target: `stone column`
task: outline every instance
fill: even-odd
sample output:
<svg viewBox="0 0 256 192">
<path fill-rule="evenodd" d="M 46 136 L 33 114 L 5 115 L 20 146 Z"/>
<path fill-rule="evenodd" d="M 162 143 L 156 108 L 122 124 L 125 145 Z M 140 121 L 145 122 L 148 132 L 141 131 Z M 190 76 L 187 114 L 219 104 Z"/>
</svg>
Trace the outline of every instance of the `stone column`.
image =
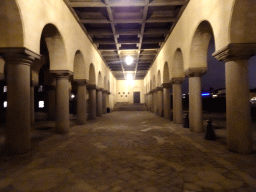
<svg viewBox="0 0 256 192">
<path fill-rule="evenodd" d="M 183 123 L 182 110 L 182 83 L 184 80 L 184 78 L 182 77 L 175 77 L 170 81 L 172 82 L 173 94 L 173 122 L 176 124 L 181 124 Z"/>
<path fill-rule="evenodd" d="M 157 97 L 157 101 L 158 99 L 157 106 L 157 115 L 162 116 L 163 106 L 163 87 L 157 87 L 157 93 L 156 91 Z"/>
<path fill-rule="evenodd" d="M 163 101 L 164 113 L 164 118 L 169 119 L 170 119 L 171 113 L 171 102 L 170 93 L 171 83 L 164 83 L 163 86 L 163 99 L 164 97 Z"/>
<path fill-rule="evenodd" d="M 199 133 L 204 131 L 203 123 L 202 110 L 202 106 L 201 87 L 201 77 L 207 70 L 207 68 L 188 68 L 185 72 L 185 76 L 186 74 L 189 78 L 189 127 L 191 132 L 195 132 Z"/>
<path fill-rule="evenodd" d="M 157 96 L 157 91 L 155 88 L 153 91 L 153 101 L 152 99 L 153 105 L 153 113 L 157 114 L 157 107 L 158 109 L 157 105 L 158 101 Z"/>
<path fill-rule="evenodd" d="M 106 100 L 107 95 L 107 91 L 106 90 L 102 90 L 102 113 L 105 114 L 107 113 Z"/>
<path fill-rule="evenodd" d="M 97 117 L 101 117 L 102 115 L 102 89 L 100 88 L 99 87 L 96 91 L 96 96 L 97 102 L 96 111 Z"/>
<path fill-rule="evenodd" d="M 95 120 L 96 118 L 96 85 L 94 84 L 89 84 L 88 83 L 87 88 L 89 91 L 89 119 L 91 120 Z"/>
<path fill-rule="evenodd" d="M 251 119 L 249 97 L 249 93 L 248 70 L 247 61 L 252 55 L 256 53 L 256 44 L 229 44 L 229 45 L 220 50 L 213 54 L 217 59 L 226 62 L 225 67 L 226 89 L 226 107 L 227 129 L 227 140 L 228 150 L 235 152 L 242 153 L 251 153 L 253 150 L 253 140 L 251 123 Z"/>
<path fill-rule="evenodd" d="M 7 98 L 8 107 L 7 105 L 6 128 L 6 143 L 7 151 L 12 154 L 25 153 L 31 151 L 31 136 L 30 132 L 31 126 L 31 122 L 30 117 L 31 113 L 30 100 L 30 67 L 33 61 L 34 61 L 34 57 L 30 56 L 23 52 L 25 50 L 18 50 L 18 54 L 7 53 L 4 57 L 6 63 L 7 71 L 7 85 L 8 89 Z"/>
<path fill-rule="evenodd" d="M 77 84 L 77 104 L 76 102 L 77 108 L 76 106 L 77 112 L 77 123 L 81 125 L 83 125 L 85 124 L 87 119 L 86 102 L 86 80 L 84 79 L 76 79 L 75 81 Z"/>
<path fill-rule="evenodd" d="M 71 71 L 65 70 L 62 71 L 60 70 L 56 71 L 52 71 L 55 75 L 56 73 L 56 133 L 63 134 L 68 133 L 69 131 L 69 86 L 70 88 L 69 80 L 70 76 L 72 73 Z"/>
<path fill-rule="evenodd" d="M 106 108 L 109 108 L 110 109 L 109 96 L 111 94 L 108 90 L 107 92 L 106 95 Z M 109 112 L 110 112 L 110 111 L 109 110 Z"/>
<path fill-rule="evenodd" d="M 44 85 L 43 87 L 46 91 L 46 99 L 45 103 L 47 108 L 47 115 L 49 120 L 54 120 L 56 119 L 56 115 L 55 108 L 56 108 L 55 101 L 56 93 L 55 95 L 56 85 Z"/>
</svg>

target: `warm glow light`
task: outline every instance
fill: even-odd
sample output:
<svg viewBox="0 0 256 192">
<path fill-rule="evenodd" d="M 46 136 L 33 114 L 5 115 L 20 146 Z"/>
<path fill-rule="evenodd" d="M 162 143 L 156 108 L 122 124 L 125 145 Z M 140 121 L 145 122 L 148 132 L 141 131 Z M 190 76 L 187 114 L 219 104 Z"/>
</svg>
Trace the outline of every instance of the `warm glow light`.
<svg viewBox="0 0 256 192">
<path fill-rule="evenodd" d="M 73 93 L 71 96 L 72 99 L 76 97 L 75 96 Z"/>
<path fill-rule="evenodd" d="M 131 56 L 127 56 L 125 59 L 125 61 L 127 65 L 131 65 L 133 61 L 133 58 Z"/>
<path fill-rule="evenodd" d="M 39 106 L 37 107 L 41 108 L 44 108 L 44 101 L 39 101 Z"/>
<path fill-rule="evenodd" d="M 3 103 L 3 107 L 6 108 L 7 108 L 7 101 L 4 101 Z"/>
<path fill-rule="evenodd" d="M 128 74 L 127 73 L 126 78 L 128 81 L 132 81 L 133 79 L 133 75 L 132 74 Z"/>
</svg>

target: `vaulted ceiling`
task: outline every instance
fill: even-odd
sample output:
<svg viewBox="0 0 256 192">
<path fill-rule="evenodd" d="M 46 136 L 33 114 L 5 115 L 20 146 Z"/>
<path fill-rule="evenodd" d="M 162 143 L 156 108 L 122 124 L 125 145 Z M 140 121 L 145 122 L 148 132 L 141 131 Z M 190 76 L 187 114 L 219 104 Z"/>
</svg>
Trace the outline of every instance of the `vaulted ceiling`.
<svg viewBox="0 0 256 192">
<path fill-rule="evenodd" d="M 109 67 L 113 74 L 118 80 L 125 79 L 128 73 L 133 74 L 133 79 L 142 79 L 146 76 L 147 72 L 154 61 L 161 48 L 167 39 L 186 6 L 189 0 L 64 0 L 85 32 L 97 49 L 108 67 Z M 127 65 L 124 60 L 128 55 L 134 58 L 132 65 Z"/>
</svg>

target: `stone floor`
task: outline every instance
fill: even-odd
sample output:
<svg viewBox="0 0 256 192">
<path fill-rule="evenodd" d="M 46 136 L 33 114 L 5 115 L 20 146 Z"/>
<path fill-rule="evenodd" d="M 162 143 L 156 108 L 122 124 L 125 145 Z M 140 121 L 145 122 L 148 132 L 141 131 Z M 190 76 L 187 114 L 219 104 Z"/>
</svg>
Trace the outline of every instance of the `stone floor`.
<svg viewBox="0 0 256 192">
<path fill-rule="evenodd" d="M 138 192 L 190 192 L 194 191 L 213 192 L 256 192 L 256 153 L 245 155 L 228 152 L 225 145 L 222 128 L 216 130 L 217 135 L 221 134 L 217 141 L 209 141 L 204 139 L 204 133 L 198 134 L 192 133 L 181 125 L 176 125 L 171 122 L 147 111 L 137 111 L 123 112 L 118 111 L 104 115 L 94 121 L 90 121 L 85 125 L 76 125 L 72 119 L 70 133 L 66 135 L 54 135 L 54 122 L 36 122 L 32 138 L 33 148 L 31 153 L 25 155 L 10 157 L 0 154 L 0 191 L 12 191 L 16 192 L 25 191 L 70 192 Z M 222 126 L 216 120 L 215 126 Z"/>
</svg>

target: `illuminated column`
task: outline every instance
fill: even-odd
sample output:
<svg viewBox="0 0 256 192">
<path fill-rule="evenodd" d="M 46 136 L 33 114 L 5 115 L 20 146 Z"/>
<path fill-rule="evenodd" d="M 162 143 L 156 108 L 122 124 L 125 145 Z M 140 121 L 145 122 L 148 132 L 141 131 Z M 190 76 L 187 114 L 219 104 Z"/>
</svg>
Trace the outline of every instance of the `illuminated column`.
<svg viewBox="0 0 256 192">
<path fill-rule="evenodd" d="M 70 85 L 69 80 L 71 74 L 73 74 L 69 71 L 65 70 L 64 71 L 58 70 L 60 71 L 52 71 L 55 75 L 56 73 L 56 129 L 56 133 L 64 134 L 68 132 L 69 132 L 69 97 L 70 99 L 69 92 Z"/>
<path fill-rule="evenodd" d="M 169 119 L 170 119 L 171 111 L 171 102 L 170 93 L 171 83 L 164 83 L 163 86 L 163 100 L 164 114 L 164 118 Z"/>
<path fill-rule="evenodd" d="M 75 81 L 77 84 L 77 104 L 76 102 L 77 108 L 77 120 L 78 124 L 83 125 L 85 124 L 87 119 L 86 102 L 86 81 L 85 79 L 81 79 L 79 80 L 75 80 Z"/>
<path fill-rule="evenodd" d="M 89 119 L 91 120 L 95 120 L 96 118 L 96 85 L 94 84 L 89 84 L 88 83 L 87 88 L 89 91 Z"/>
<path fill-rule="evenodd" d="M 153 91 L 153 111 L 156 115 L 157 113 L 158 105 L 157 107 L 158 100 L 157 95 L 157 91 L 155 88 Z"/>
<path fill-rule="evenodd" d="M 189 127 L 191 132 L 195 132 L 199 133 L 204 131 L 203 125 L 202 108 L 201 86 L 201 77 L 207 70 L 207 68 L 190 68 L 186 70 L 185 73 L 189 78 Z"/>
<path fill-rule="evenodd" d="M 157 115 L 162 116 L 163 106 L 163 88 L 161 87 L 157 87 L 157 93 L 156 91 L 157 96 L 157 100 L 158 100 L 157 104 L 158 108 L 157 111 Z"/>
<path fill-rule="evenodd" d="M 102 115 L 102 89 L 100 88 L 99 87 L 96 91 L 96 98 L 97 102 L 96 111 L 98 117 L 101 117 Z"/>
<path fill-rule="evenodd" d="M 4 57 L 6 63 L 7 71 L 7 85 L 8 89 L 7 100 L 8 104 L 7 108 L 6 125 L 6 143 L 7 151 L 11 153 L 25 153 L 31 151 L 31 137 L 30 133 L 31 125 L 30 114 L 31 116 L 30 99 L 30 67 L 33 61 L 34 61 L 34 57 L 26 55 L 26 53 L 21 50 L 17 50 L 18 54 L 7 53 Z M 38 57 L 38 56 L 31 52 L 31 55 Z"/>
<path fill-rule="evenodd" d="M 184 78 L 182 76 L 181 78 L 177 77 L 176 78 L 172 78 L 171 83 L 172 81 L 173 95 L 173 122 L 176 124 L 181 124 L 183 123 L 182 110 L 182 83 L 184 80 Z"/>
<path fill-rule="evenodd" d="M 102 93 L 102 113 L 105 114 L 107 113 L 106 100 L 107 95 L 107 91 L 105 90 L 103 90 Z"/>
<path fill-rule="evenodd" d="M 111 92 L 107 91 L 106 96 L 106 107 L 110 109 L 109 97 L 110 93 Z M 110 111 L 109 110 L 109 112 L 110 112 Z"/>
<path fill-rule="evenodd" d="M 226 62 L 225 67 L 226 89 L 226 101 L 227 139 L 228 150 L 235 152 L 242 153 L 251 153 L 253 150 L 253 140 L 251 124 L 251 119 L 249 97 L 248 67 L 247 62 L 250 57 L 256 50 L 256 44 L 230 44 L 223 49 L 213 54 L 217 59 Z"/>
</svg>

